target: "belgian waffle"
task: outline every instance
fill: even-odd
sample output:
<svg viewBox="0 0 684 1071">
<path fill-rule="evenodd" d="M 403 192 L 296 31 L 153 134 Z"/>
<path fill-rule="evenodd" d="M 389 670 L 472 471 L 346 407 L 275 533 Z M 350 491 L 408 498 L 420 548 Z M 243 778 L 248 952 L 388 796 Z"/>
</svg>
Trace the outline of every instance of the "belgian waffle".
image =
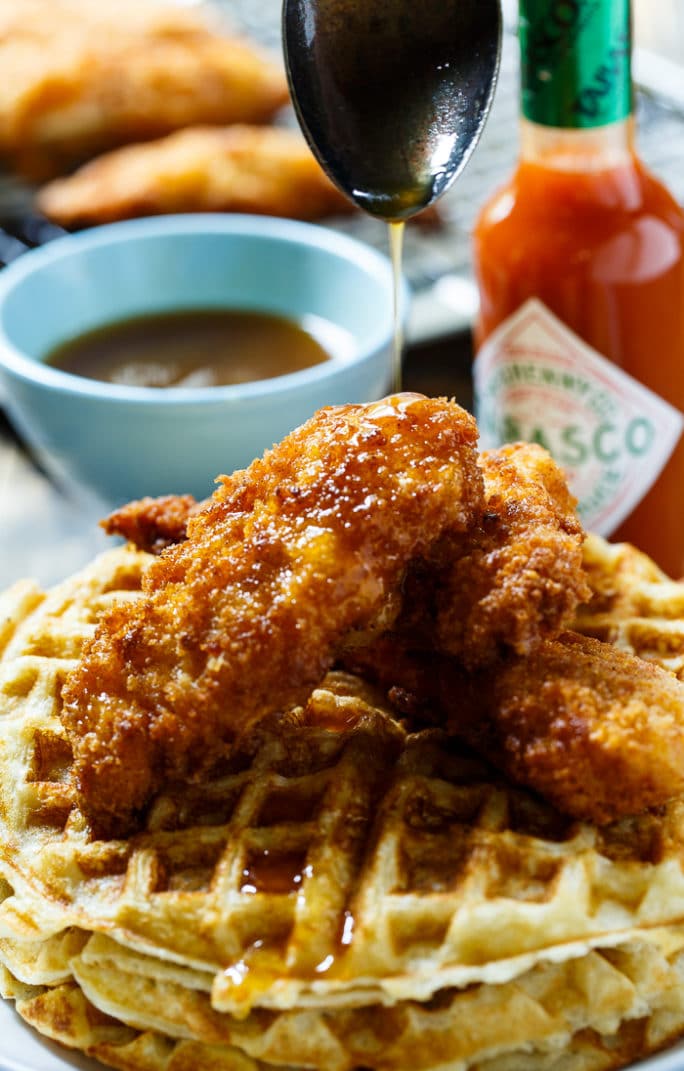
<svg viewBox="0 0 684 1071">
<path fill-rule="evenodd" d="M 573 627 L 578 631 L 618 646 L 646 660 L 655 662 L 684 681 L 684 581 L 674 581 L 667 577 L 649 557 L 629 544 L 610 544 L 596 535 L 589 535 L 584 546 L 584 557 L 589 583 L 593 593 L 590 602 L 581 608 Z"/>
<path fill-rule="evenodd" d="M 305 707 L 268 719 L 204 786 L 169 786 L 151 805 L 144 830 L 128 840 L 94 840 L 71 790 L 70 750 L 59 719 L 61 684 L 103 612 L 119 599 L 137 599 L 148 555 L 120 547 L 50 593 L 22 583 L 4 595 L 0 606 L 0 945 L 4 993 L 14 999 L 19 1013 L 43 1033 L 122 1069 L 159 1071 L 266 1071 L 269 1067 L 387 1071 L 594 1071 L 620 1067 L 684 1033 L 684 802 L 601 829 L 567 819 L 527 792 L 517 790 L 437 728 L 411 733 L 366 683 L 348 674 L 330 674 Z"/>
<path fill-rule="evenodd" d="M 651 934 L 649 940 L 634 939 L 616 949 L 587 952 L 584 956 L 558 963 L 541 963 L 508 983 L 444 990 L 428 1005 L 407 1000 L 392 1006 L 319 1011 L 297 1009 L 270 1016 L 256 1010 L 244 1020 L 216 1013 L 207 994 L 176 981 L 162 980 L 152 960 L 146 971 L 124 969 L 136 954 L 111 952 L 112 942 L 95 936 L 72 964 L 76 981 L 98 1008 L 130 1024 L 180 1039 L 232 1045 L 256 1059 L 278 1065 L 299 1063 L 325 1071 L 352 1071 L 356 1068 L 405 1069 L 407 1062 L 418 1071 L 431 1071 L 442 1066 L 464 1066 L 509 1054 L 526 1046 L 558 1052 L 567 1047 L 574 1034 L 587 1029 L 612 1037 L 625 1021 L 647 1017 L 682 1000 L 679 971 L 684 964 L 684 931 L 673 929 Z"/>
<path fill-rule="evenodd" d="M 244 1021 L 217 1013 L 189 970 L 176 967 L 173 982 L 162 964 L 118 947 L 108 938 L 92 937 L 70 963 L 74 978 L 50 987 L 18 981 L 5 965 L 0 978 L 1 994 L 15 1001 L 19 1014 L 43 1034 L 70 1047 L 80 1049 L 110 1065 L 134 1071 L 266 1071 L 270 1068 L 303 1067 L 325 1071 L 399 1071 L 409 1065 L 420 1071 L 594 1071 L 620 1067 L 669 1043 L 684 1030 L 684 929 L 677 927 L 652 932 L 646 941 L 637 936 L 619 948 L 589 952 L 576 960 L 539 964 L 512 982 L 445 991 L 431 1003 L 403 1002 L 390 1009 L 381 1007 L 328 1012 L 301 1010 L 279 1013 L 252 1012 Z M 45 941 L 59 943 L 59 950 L 43 957 L 58 960 L 66 947 L 62 938 Z"/>
<path fill-rule="evenodd" d="M 202 1043 L 175 1040 L 155 1033 L 137 1031 L 101 1012 L 87 1000 L 77 985 L 71 982 L 50 988 L 32 987 L 17 981 L 4 966 L 0 971 L 0 994 L 7 999 L 14 1000 L 18 1014 L 42 1035 L 71 1049 L 79 1050 L 120 1071 L 269 1071 L 266 1067 L 230 1046 L 209 1046 Z"/>
</svg>

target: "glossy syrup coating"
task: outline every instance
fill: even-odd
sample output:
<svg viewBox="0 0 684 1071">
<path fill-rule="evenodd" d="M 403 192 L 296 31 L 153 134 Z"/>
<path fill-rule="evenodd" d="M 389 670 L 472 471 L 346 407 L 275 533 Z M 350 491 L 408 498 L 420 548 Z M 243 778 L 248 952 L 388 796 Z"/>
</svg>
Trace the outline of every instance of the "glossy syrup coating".
<svg viewBox="0 0 684 1071">
<path fill-rule="evenodd" d="M 415 643 L 456 655 L 471 669 L 495 661 L 503 648 L 510 647 L 519 654 L 529 654 L 544 637 L 552 636 L 570 622 L 579 603 L 590 597 L 583 561 L 584 532 L 576 515 L 576 504 L 562 471 L 545 449 L 533 443 L 518 443 L 480 454 L 477 461 L 483 475 L 485 499 L 475 524 L 444 547 L 438 561 L 422 559 L 413 563 L 403 584 L 402 610 L 394 629 Z M 132 501 L 112 514 L 102 523 L 107 533 L 120 535 L 152 554 L 186 538 L 190 515 L 203 507 L 190 496 L 169 496 Z"/>
<path fill-rule="evenodd" d="M 264 714 L 304 701 L 351 638 L 389 627 L 399 610 L 402 581 L 410 562 L 443 554 L 445 538 L 469 528 L 482 504 L 482 476 L 477 464 L 475 420 L 454 403 L 405 393 L 376 403 L 324 409 L 244 471 L 224 478 L 207 507 L 188 522 L 188 538 L 156 558 L 146 578 L 144 598 L 134 606 L 114 609 L 104 620 L 64 687 L 62 717 L 75 749 L 75 776 L 84 807 L 97 831 L 125 831 L 159 786 L 171 779 L 201 779 L 237 736 Z"/>
</svg>

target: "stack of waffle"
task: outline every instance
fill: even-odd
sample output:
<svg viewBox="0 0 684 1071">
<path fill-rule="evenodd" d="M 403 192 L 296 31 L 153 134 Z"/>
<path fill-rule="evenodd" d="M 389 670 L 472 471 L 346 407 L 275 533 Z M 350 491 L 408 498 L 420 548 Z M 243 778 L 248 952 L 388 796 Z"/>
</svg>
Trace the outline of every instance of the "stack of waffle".
<svg viewBox="0 0 684 1071">
<path fill-rule="evenodd" d="M 601 829 L 567 819 L 527 792 L 512 786 L 436 728 L 416 731 L 396 721 L 380 696 L 356 677 L 332 673 L 304 707 L 270 719 L 202 786 L 168 786 L 151 807 L 145 829 L 127 840 L 94 840 L 70 790 L 70 750 L 59 719 L 60 686 L 100 616 L 116 599 L 137 599 L 146 555 L 119 547 L 50 593 L 20 583 L 0 599 L 0 952 L 2 991 L 41 1033 L 116 1068 L 144 1071 L 252 1071 L 280 1068 L 326 1071 L 594 1071 L 622 1067 L 684 1034 L 684 802 Z M 592 540 L 587 552 L 595 599 L 577 626 L 637 648 L 649 628 L 648 654 L 675 669 L 684 657 L 684 587 L 672 584 L 637 557 Z"/>
<path fill-rule="evenodd" d="M 610 544 L 596 536 L 589 534 L 584 546 L 585 565 L 593 595 L 589 603 L 581 609 L 574 627 L 579 631 L 603 641 L 612 643 L 643 659 L 655 662 L 684 681 L 684 582 L 671 581 L 648 556 L 628 544 Z"/>
</svg>

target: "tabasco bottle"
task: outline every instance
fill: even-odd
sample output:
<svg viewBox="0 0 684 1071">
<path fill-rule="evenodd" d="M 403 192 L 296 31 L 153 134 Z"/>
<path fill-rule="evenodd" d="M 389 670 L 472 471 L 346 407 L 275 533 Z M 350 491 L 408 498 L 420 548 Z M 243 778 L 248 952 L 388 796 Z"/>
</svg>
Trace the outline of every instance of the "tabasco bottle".
<svg viewBox="0 0 684 1071">
<path fill-rule="evenodd" d="M 516 173 L 482 210 L 474 232 L 474 263 L 482 302 L 476 327 L 475 404 L 484 448 L 520 438 L 545 445 L 568 473 L 585 527 L 613 539 L 630 541 L 653 556 L 670 576 L 684 576 L 684 212 L 660 182 L 648 172 L 635 151 L 632 106 L 630 13 L 628 0 L 519 0 L 522 85 L 521 152 Z"/>
</svg>

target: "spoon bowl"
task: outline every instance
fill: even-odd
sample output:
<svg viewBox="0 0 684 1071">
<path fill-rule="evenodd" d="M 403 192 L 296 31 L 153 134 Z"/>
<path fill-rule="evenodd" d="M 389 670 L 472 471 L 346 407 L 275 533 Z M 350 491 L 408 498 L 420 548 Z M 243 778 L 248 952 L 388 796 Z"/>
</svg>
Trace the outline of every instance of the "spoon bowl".
<svg viewBox="0 0 684 1071">
<path fill-rule="evenodd" d="M 302 131 L 323 168 L 340 189 L 370 214 L 396 223 L 408 219 L 441 196 L 464 167 L 480 135 L 492 101 L 500 59 L 502 18 L 498 0 L 283 0 L 283 47 L 291 94 Z"/>
</svg>

